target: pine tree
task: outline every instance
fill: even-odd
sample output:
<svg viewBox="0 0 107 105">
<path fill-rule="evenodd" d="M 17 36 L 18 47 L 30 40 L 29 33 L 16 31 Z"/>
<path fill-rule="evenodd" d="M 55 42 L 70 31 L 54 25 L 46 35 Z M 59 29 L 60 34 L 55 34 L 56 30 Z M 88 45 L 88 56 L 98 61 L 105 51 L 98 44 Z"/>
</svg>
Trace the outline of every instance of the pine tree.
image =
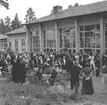
<svg viewBox="0 0 107 105">
<path fill-rule="evenodd" d="M 3 19 L 0 19 L 0 34 L 4 34 L 5 32 L 5 27 Z"/>
<path fill-rule="evenodd" d="M 21 27 L 21 22 L 19 20 L 17 12 L 13 21 L 12 19 L 11 25 L 12 29 L 13 30 Z"/>
<path fill-rule="evenodd" d="M 7 32 L 11 31 L 11 20 L 8 16 L 4 19 L 5 23 L 5 32 Z"/>
<path fill-rule="evenodd" d="M 27 22 L 30 22 L 36 19 L 35 14 L 35 13 L 32 8 L 30 8 L 27 10 L 27 14 L 24 20 Z"/>
</svg>

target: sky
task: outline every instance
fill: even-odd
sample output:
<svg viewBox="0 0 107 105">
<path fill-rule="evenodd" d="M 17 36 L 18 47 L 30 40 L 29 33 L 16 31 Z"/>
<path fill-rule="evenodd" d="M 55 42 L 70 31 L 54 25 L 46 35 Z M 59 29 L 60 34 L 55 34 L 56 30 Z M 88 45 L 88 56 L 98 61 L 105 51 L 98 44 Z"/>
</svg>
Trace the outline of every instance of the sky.
<svg viewBox="0 0 107 105">
<path fill-rule="evenodd" d="M 53 9 L 53 6 L 59 5 L 63 7 L 63 10 L 68 8 L 69 5 L 74 5 L 76 3 L 80 4 L 78 5 L 83 5 L 97 2 L 101 1 L 105 1 L 103 0 L 8 0 L 9 4 L 9 8 L 8 10 L 5 8 L 1 6 L 0 7 L 0 20 L 1 18 L 3 19 L 8 16 L 12 19 L 14 19 L 16 13 L 18 14 L 19 20 L 21 20 L 23 24 L 25 22 L 24 19 L 27 11 L 29 7 L 33 7 L 32 8 L 35 13 L 35 16 L 38 18 L 40 18 L 50 14 L 52 9 Z"/>
</svg>

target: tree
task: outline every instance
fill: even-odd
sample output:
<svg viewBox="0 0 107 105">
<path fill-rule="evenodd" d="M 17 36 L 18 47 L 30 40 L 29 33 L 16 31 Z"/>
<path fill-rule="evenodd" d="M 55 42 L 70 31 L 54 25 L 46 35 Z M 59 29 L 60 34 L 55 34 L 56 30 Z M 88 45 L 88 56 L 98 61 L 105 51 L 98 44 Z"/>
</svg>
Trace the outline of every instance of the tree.
<svg viewBox="0 0 107 105">
<path fill-rule="evenodd" d="M 32 8 L 30 8 L 27 10 L 27 14 L 24 20 L 27 22 L 30 22 L 36 19 L 35 14 L 35 13 Z"/>
<path fill-rule="evenodd" d="M 73 6 L 71 5 L 69 5 L 68 8 L 73 8 Z"/>
<path fill-rule="evenodd" d="M 74 7 L 78 7 L 79 5 L 80 4 L 76 3 L 75 2 Z"/>
<path fill-rule="evenodd" d="M 12 19 L 11 25 L 12 29 L 13 30 L 21 27 L 21 22 L 19 20 L 17 12 L 13 21 Z"/>
<path fill-rule="evenodd" d="M 4 19 L 5 25 L 5 32 L 7 32 L 11 31 L 11 20 L 8 16 Z"/>
<path fill-rule="evenodd" d="M 3 20 L 5 21 L 5 25 L 6 25 L 10 26 L 11 24 L 11 20 L 8 16 Z"/>
<path fill-rule="evenodd" d="M 4 8 L 9 9 L 9 3 L 7 1 L 9 0 L 3 1 L 5 0 L 0 0 L 0 5 L 6 7 Z"/>
<path fill-rule="evenodd" d="M 4 34 L 5 32 L 5 27 L 3 19 L 0 19 L 0 34 Z"/>
</svg>

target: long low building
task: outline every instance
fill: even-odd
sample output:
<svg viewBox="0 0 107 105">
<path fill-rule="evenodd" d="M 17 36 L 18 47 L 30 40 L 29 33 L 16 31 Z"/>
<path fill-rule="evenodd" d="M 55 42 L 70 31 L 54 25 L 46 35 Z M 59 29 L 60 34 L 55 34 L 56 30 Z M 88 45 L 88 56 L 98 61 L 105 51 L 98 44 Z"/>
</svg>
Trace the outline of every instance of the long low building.
<svg viewBox="0 0 107 105">
<path fill-rule="evenodd" d="M 6 32 L 7 38 L 7 44 L 8 48 L 12 49 L 14 51 L 19 53 L 23 53 L 27 51 L 28 51 L 27 48 L 26 43 L 27 45 L 26 40 L 26 30 L 25 26 L 23 27 L 22 27 L 18 29 L 13 30 L 7 33 Z"/>
<path fill-rule="evenodd" d="M 107 1 L 101 1 L 103 2 L 98 2 L 90 4 L 78 6 L 76 7 L 69 7 L 68 9 L 64 10 L 63 11 L 61 6 L 57 6 L 53 7 L 53 12 L 49 15 L 36 20 L 25 24 L 27 28 L 26 35 L 26 39 L 28 51 L 38 51 L 42 52 L 49 51 L 56 51 L 65 50 L 71 52 L 71 51 L 76 52 L 80 51 L 96 50 L 94 51 L 99 52 L 102 54 L 105 50 L 107 53 Z"/>
</svg>

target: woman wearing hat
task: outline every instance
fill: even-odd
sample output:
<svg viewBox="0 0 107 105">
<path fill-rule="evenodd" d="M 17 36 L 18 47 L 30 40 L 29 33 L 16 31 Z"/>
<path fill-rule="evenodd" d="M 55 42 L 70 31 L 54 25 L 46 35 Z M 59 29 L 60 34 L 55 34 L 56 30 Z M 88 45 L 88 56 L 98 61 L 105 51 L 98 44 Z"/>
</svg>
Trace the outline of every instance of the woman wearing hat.
<svg viewBox="0 0 107 105">
<path fill-rule="evenodd" d="M 92 79 L 92 69 L 90 69 L 90 63 L 88 62 L 86 62 L 83 69 L 83 75 L 82 88 L 82 94 L 93 94 L 94 92 L 93 84 Z"/>
</svg>

